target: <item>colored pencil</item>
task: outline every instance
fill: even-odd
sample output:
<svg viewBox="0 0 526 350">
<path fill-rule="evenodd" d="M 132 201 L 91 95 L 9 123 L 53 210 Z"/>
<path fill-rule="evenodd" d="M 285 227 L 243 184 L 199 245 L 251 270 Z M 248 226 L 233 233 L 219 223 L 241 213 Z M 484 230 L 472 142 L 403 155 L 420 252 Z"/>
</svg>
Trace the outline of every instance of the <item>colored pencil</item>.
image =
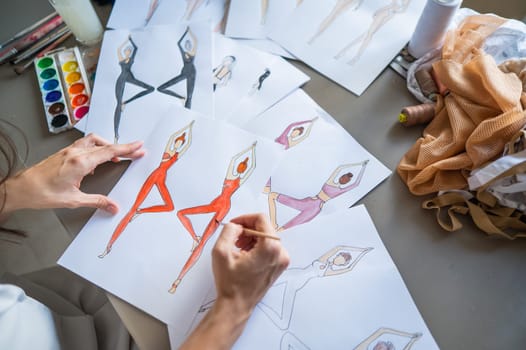
<svg viewBox="0 0 526 350">
<path fill-rule="evenodd" d="M 259 237 L 272 239 L 276 240 L 280 240 L 281 239 L 277 236 L 270 235 L 259 231 L 250 229 L 243 227 L 243 233 L 244 233 L 250 236 L 254 236 Z M 222 222 L 220 222 L 221 225 L 225 225 L 228 223 Z"/>
</svg>

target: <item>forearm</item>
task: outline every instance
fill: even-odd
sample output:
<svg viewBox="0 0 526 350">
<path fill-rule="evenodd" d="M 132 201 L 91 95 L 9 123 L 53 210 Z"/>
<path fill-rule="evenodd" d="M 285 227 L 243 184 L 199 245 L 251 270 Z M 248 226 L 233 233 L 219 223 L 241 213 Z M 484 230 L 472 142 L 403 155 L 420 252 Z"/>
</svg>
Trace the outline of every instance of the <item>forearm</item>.
<svg viewBox="0 0 526 350">
<path fill-rule="evenodd" d="M 0 221 L 6 218 L 13 212 L 20 209 L 34 208 L 37 204 L 31 196 L 29 196 L 26 190 L 31 184 L 25 183 L 23 172 L 22 172 L 8 179 L 0 188 L 0 200 L 2 204 L 0 215 Z"/>
<path fill-rule="evenodd" d="M 207 349 L 219 350 L 226 349 L 230 349 L 240 336 L 252 311 L 241 303 L 232 300 L 218 299 L 205 317 L 191 334 L 180 348 L 180 350 Z"/>
</svg>

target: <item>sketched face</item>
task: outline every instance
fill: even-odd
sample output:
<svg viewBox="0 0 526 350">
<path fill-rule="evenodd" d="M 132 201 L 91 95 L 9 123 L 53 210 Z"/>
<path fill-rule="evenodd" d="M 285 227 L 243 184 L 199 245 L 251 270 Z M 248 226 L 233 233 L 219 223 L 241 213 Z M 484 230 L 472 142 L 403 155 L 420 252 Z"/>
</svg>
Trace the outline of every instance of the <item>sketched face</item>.
<svg viewBox="0 0 526 350">
<path fill-rule="evenodd" d="M 249 159 L 247 156 L 243 161 L 239 163 L 236 169 L 236 171 L 239 173 L 237 174 L 242 174 L 247 170 L 248 166 L 247 164 Z"/>
<path fill-rule="evenodd" d="M 390 341 L 384 342 L 386 341 L 381 341 L 377 343 L 372 350 L 395 350 L 393 343 L 389 342 Z"/>
<path fill-rule="evenodd" d="M 185 43 L 185 48 L 188 52 L 189 51 L 192 49 L 192 44 L 190 40 L 186 40 Z"/>
<path fill-rule="evenodd" d="M 125 51 L 123 52 L 125 57 L 127 58 L 131 58 L 130 57 L 133 51 L 131 47 L 127 47 L 123 50 Z"/>
<path fill-rule="evenodd" d="M 185 144 L 186 140 L 185 141 L 186 133 L 183 133 L 182 135 L 177 138 L 176 139 L 174 142 L 174 147 L 176 150 L 183 146 Z"/>
<path fill-rule="evenodd" d="M 348 252 L 340 252 L 333 260 L 333 264 L 339 266 L 344 266 L 349 264 L 352 259 L 352 255 Z"/>
<path fill-rule="evenodd" d="M 353 176 L 353 174 L 349 172 L 341 176 L 340 177 L 338 181 L 340 185 L 344 185 L 350 182 Z"/>
<path fill-rule="evenodd" d="M 296 127 L 298 128 L 294 128 L 291 134 L 291 137 L 294 138 L 295 138 L 303 134 L 303 132 L 304 128 L 302 127 Z"/>
<path fill-rule="evenodd" d="M 236 60 L 234 56 L 227 56 L 223 59 L 223 63 L 226 65 L 230 65 L 229 66 L 233 64 L 235 61 Z"/>
</svg>

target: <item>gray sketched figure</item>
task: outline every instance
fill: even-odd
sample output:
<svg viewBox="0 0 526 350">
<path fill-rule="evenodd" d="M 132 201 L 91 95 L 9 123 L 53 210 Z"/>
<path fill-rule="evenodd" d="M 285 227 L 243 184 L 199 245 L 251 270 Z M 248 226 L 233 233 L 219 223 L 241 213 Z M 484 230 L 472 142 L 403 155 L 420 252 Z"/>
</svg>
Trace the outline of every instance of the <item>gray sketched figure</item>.
<svg viewBox="0 0 526 350">
<path fill-rule="evenodd" d="M 180 74 L 164 83 L 157 88 L 159 92 L 185 100 L 184 107 L 190 109 L 191 107 L 192 97 L 195 85 L 196 75 L 196 68 L 194 64 L 197 48 L 197 39 L 188 26 L 177 44 L 182 57 L 183 65 Z M 178 94 L 168 89 L 170 87 L 186 79 L 186 97 Z M 189 38 L 185 40 L 184 39 L 188 34 Z M 184 41 L 184 48 L 182 43 Z"/>
<path fill-rule="evenodd" d="M 154 87 L 147 84 L 137 79 L 132 72 L 132 68 L 138 48 L 130 36 L 125 41 L 117 50 L 121 71 L 117 79 L 115 86 L 115 94 L 117 103 L 114 114 L 114 142 L 118 144 L 119 134 L 119 129 L 122 113 L 126 104 L 146 95 L 154 91 Z M 126 83 L 129 83 L 143 88 L 144 90 L 136 94 L 125 101 L 122 101 Z"/>
</svg>

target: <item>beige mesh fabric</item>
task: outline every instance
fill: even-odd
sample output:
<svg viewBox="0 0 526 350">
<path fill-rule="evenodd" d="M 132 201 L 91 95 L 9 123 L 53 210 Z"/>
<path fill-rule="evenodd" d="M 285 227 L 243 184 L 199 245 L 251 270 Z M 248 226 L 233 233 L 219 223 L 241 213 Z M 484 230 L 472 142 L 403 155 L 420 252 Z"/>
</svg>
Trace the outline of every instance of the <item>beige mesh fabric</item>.
<svg viewBox="0 0 526 350">
<path fill-rule="evenodd" d="M 448 33 L 443 49 L 443 58 L 432 65 L 437 77 L 450 91 L 444 96 L 439 96 L 436 107 L 435 117 L 423 132 L 423 136 L 413 145 L 400 161 L 397 171 L 412 193 L 418 195 L 433 193 L 443 190 L 462 189 L 467 186 L 466 175 L 473 169 L 501 155 L 505 145 L 526 123 L 526 113 L 520 99 L 526 101 L 521 80 L 515 70 L 507 73 L 500 70 L 491 56 L 483 53 L 480 48 L 485 38 L 506 20 L 492 15 L 477 15 L 466 18 L 456 31 Z"/>
</svg>

